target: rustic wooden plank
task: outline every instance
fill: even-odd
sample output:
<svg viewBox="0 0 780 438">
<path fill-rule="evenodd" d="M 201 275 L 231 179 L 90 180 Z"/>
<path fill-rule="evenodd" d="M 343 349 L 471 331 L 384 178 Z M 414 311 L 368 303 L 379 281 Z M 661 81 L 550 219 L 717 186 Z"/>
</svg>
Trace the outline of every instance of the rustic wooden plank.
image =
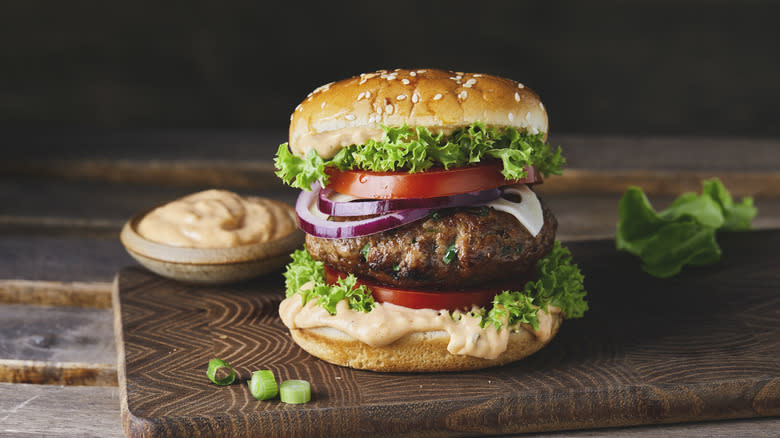
<svg viewBox="0 0 780 438">
<path fill-rule="evenodd" d="M 111 307 L 111 282 L 66 282 L 1 279 L 0 280 L 0 303 L 9 304 L 21 304 L 49 306 L 62 306 L 85 307 L 107 308 Z M 79 264 L 79 260 L 70 260 L 73 265 Z"/>
<path fill-rule="evenodd" d="M 207 185 L 195 185 L 183 187 L 170 186 L 163 183 L 158 185 L 148 181 L 144 184 L 120 184 L 40 179 L 34 178 L 7 178 L 0 178 L 0 205 L 4 206 L 0 212 L 0 226 L 5 225 L 16 231 L 26 223 L 41 229 L 48 227 L 55 227 L 60 221 L 60 228 L 74 228 L 104 230 L 118 230 L 127 219 L 138 212 L 197 191 L 214 187 Z M 267 197 L 293 203 L 298 191 L 288 187 L 283 187 L 279 190 L 257 190 L 230 188 L 241 194 Z M 267 176 L 274 180 L 279 180 L 274 176 Z"/>
<path fill-rule="evenodd" d="M 30 170 L 63 167 L 67 165 L 82 166 L 86 163 L 105 165 L 112 163 L 153 167 L 178 162 L 187 163 L 191 166 L 211 162 L 217 167 L 256 168 L 270 166 L 279 144 L 287 140 L 287 132 L 280 130 L 237 130 L 207 131 L 181 130 L 126 130 L 94 130 L 75 132 L 71 130 L 44 130 L 33 132 L 26 130 L 18 132 L 0 131 L 0 138 L 9 148 L 0 167 L 6 175 L 26 173 Z M 596 170 L 618 170 L 639 169 L 662 170 L 770 171 L 777 170 L 780 160 L 777 152 L 780 142 L 778 138 L 722 137 L 617 136 L 567 135 L 552 131 L 549 141 L 551 145 L 561 146 L 569 167 Z M 29 167 L 18 169 L 20 165 Z"/>
<path fill-rule="evenodd" d="M 114 296 L 123 422 L 127 435 L 158 434 L 175 437 L 199 432 L 232 436 L 260 426 L 270 435 L 295 435 L 390 436 L 424 431 L 431 436 L 490 433 L 508 433 L 780 415 L 780 326 L 777 319 L 780 301 L 777 295 L 780 230 L 721 235 L 724 257 L 716 266 L 686 269 L 674 279 L 659 280 L 642 273 L 635 258 L 615 251 L 613 241 L 571 243 L 571 249 L 585 274 L 592 309 L 583 320 L 567 321 L 553 343 L 532 357 L 512 365 L 467 373 L 392 375 L 340 368 L 313 358 L 292 344 L 275 311 L 281 296 L 281 280 L 276 275 L 231 288 L 193 287 L 165 280 L 134 268 L 121 271 Z M 245 383 L 253 369 L 270 367 L 280 379 L 303 378 L 313 383 L 313 401 L 302 407 L 291 408 L 277 401 L 260 403 L 251 398 Z M 209 358 L 216 356 L 232 362 L 242 383 L 223 388 L 215 387 L 202 376 Z"/>
<path fill-rule="evenodd" d="M 116 365 L 112 364 L 89 363 L 79 362 L 62 362 L 0 359 L 0 382 L 57 385 L 104 386 L 117 386 L 117 381 Z"/>
<path fill-rule="evenodd" d="M 119 412 L 119 392 L 117 387 L 88 387 L 0 383 L 0 435 L 7 437 L 29 437 L 40 436 L 63 437 L 67 436 L 92 437 L 124 437 Z"/>
<path fill-rule="evenodd" d="M 579 431 L 549 432 L 538 435 L 544 438 L 576 438 L 614 436 L 630 438 L 663 437 L 670 438 L 685 438 L 698 437 L 721 438 L 747 437 L 760 438 L 775 438 L 780 428 L 780 419 L 774 418 L 757 418 L 757 419 L 668 425 L 605 429 Z"/>
<path fill-rule="evenodd" d="M 83 387 L 0 383 L 0 435 L 11 437 L 55 436 L 110 437 L 124 437 L 120 416 L 119 389 L 108 387 Z M 642 438 L 663 436 L 673 438 L 703 437 L 720 438 L 745 437 L 775 438 L 780 427 L 780 418 L 757 418 L 756 419 L 620 428 L 545 433 L 538 436 L 552 438 L 577 438 L 615 436 L 630 438 Z"/>
<path fill-rule="evenodd" d="M 77 161 L 42 161 L 17 163 L 13 167 L 13 174 L 18 175 L 116 183 L 136 183 L 181 186 L 203 185 L 213 187 L 230 187 L 260 189 L 283 189 L 283 183 L 275 177 L 273 163 L 269 161 L 248 162 L 244 161 L 203 161 L 181 160 L 167 162 L 158 160 L 142 161 L 114 160 L 81 160 Z"/>
<path fill-rule="evenodd" d="M 0 381 L 22 383 L 116 386 L 116 352 L 112 330 L 113 315 L 111 309 L 101 309 L 66 307 L 53 307 L 18 305 L 0 305 Z"/>
<path fill-rule="evenodd" d="M 240 188 L 259 190 L 283 190 L 281 183 L 273 174 L 273 157 L 279 142 L 284 140 L 284 134 L 276 131 L 243 132 L 235 131 L 205 133 L 201 138 L 188 131 L 120 131 L 112 134 L 98 131 L 60 136 L 44 133 L 22 138 L 8 137 L 7 143 L 20 143 L 9 158 L 0 163 L 0 173 L 7 175 L 63 178 L 72 180 Z M 734 185 L 737 194 L 762 194 L 778 196 L 777 182 L 780 165 L 780 139 L 676 137 L 553 136 L 550 143 L 563 146 L 570 170 L 561 177 L 551 179 L 559 191 L 614 191 L 628 184 L 644 185 L 652 193 L 676 193 L 698 187 L 698 180 L 705 177 L 719 176 Z M 618 182 L 610 181 L 610 172 L 617 172 Z"/>
<path fill-rule="evenodd" d="M 171 186 L 201 186 L 283 191 L 286 186 L 273 174 L 273 166 L 269 163 L 236 163 L 182 162 L 178 161 L 169 163 L 155 162 L 92 162 L 58 163 L 26 165 L 21 164 L 14 167 L 14 173 L 70 180 L 132 184 L 144 183 Z M 544 190 L 559 193 L 606 193 L 623 192 L 629 185 L 641 186 L 649 194 L 676 194 L 700 189 L 702 180 L 718 176 L 734 195 L 771 196 L 780 196 L 780 173 L 776 171 L 690 170 L 596 170 L 580 168 L 568 168 L 563 175 L 552 177 L 546 181 Z"/>
<path fill-rule="evenodd" d="M 567 169 L 563 175 L 549 178 L 536 189 L 541 193 L 582 194 L 617 193 L 621 194 L 630 186 L 640 186 L 645 193 L 652 195 L 676 195 L 686 192 L 701 192 L 701 182 L 717 176 L 734 196 L 749 196 L 780 197 L 780 172 L 774 171 L 761 172 L 705 171 L 627 170 L 614 170 L 596 171 L 580 169 Z"/>
<path fill-rule="evenodd" d="M 0 297 L 15 302 L 35 301 L 35 294 L 46 294 L 45 289 L 50 286 L 71 294 L 74 299 L 86 303 L 93 299 L 92 305 L 104 305 L 108 299 L 99 297 L 101 285 L 86 287 L 75 287 L 69 290 L 68 284 L 111 282 L 118 269 L 123 266 L 134 265 L 134 261 L 125 251 L 117 237 L 113 238 L 45 235 L 6 234 L 0 231 L 0 279 L 6 280 L 0 288 Z M 43 282 L 40 287 L 30 288 L 31 298 L 20 298 L 17 280 Z M 63 285 L 60 289 L 56 283 Z"/>
</svg>

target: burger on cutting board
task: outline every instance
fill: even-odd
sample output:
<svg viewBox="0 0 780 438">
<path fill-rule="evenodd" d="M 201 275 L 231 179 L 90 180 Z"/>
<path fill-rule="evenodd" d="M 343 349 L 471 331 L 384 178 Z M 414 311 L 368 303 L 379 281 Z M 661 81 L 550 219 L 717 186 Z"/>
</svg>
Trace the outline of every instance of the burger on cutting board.
<svg viewBox="0 0 780 438">
<path fill-rule="evenodd" d="M 565 318 L 580 318 L 587 309 L 583 279 L 568 250 L 555 240 L 557 220 L 531 189 L 549 175 L 561 173 L 565 159 L 547 143 L 548 117 L 539 96 L 521 83 L 495 76 L 429 69 L 372 72 L 322 86 L 314 91 L 292 112 L 288 143 L 280 145 L 275 161 L 279 178 L 302 190 L 295 204 L 299 227 L 307 234 L 305 248 L 295 252 L 286 270 L 286 296 L 278 312 L 295 342 L 309 353 L 331 363 L 361 369 L 396 372 L 468 370 L 506 364 L 538 351 L 554 337 Z"/>
</svg>

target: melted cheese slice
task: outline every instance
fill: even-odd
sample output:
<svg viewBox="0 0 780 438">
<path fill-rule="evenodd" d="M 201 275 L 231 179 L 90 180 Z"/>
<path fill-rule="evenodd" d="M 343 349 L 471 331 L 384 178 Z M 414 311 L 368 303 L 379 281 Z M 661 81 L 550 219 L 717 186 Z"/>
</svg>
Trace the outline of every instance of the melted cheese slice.
<svg viewBox="0 0 780 438">
<path fill-rule="evenodd" d="M 521 201 L 517 203 L 503 198 L 499 198 L 484 205 L 513 215 L 535 238 L 542 228 L 544 223 L 544 219 L 541 204 L 535 193 L 525 184 L 519 184 L 504 188 L 504 193 L 517 195 L 521 197 Z"/>
</svg>

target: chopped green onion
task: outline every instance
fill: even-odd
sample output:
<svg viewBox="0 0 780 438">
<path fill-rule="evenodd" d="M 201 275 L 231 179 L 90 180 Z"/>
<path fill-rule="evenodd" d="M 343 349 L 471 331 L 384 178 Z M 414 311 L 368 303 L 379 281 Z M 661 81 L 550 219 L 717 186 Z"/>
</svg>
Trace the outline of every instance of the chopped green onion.
<svg viewBox="0 0 780 438">
<path fill-rule="evenodd" d="M 447 249 L 443 258 L 443 262 L 446 264 L 450 264 L 451 262 L 457 258 L 457 254 L 458 252 L 456 244 L 452 244 Z"/>
<path fill-rule="evenodd" d="M 208 368 L 206 373 L 210 380 L 215 384 L 222 386 L 231 385 L 235 380 L 236 374 L 232 367 L 228 363 L 221 359 L 217 358 L 212 358 L 209 362 Z M 217 378 L 216 375 L 219 369 L 225 368 L 230 372 L 227 376 L 221 378 Z"/>
<path fill-rule="evenodd" d="M 267 400 L 275 397 L 278 393 L 278 388 L 276 380 L 272 371 L 270 370 L 261 370 L 259 371 L 254 371 L 249 384 L 250 392 L 252 396 L 259 400 Z"/>
<path fill-rule="evenodd" d="M 304 380 L 287 380 L 282 382 L 279 388 L 281 401 L 290 404 L 299 404 L 308 402 L 311 398 L 311 391 L 309 382 Z"/>
</svg>

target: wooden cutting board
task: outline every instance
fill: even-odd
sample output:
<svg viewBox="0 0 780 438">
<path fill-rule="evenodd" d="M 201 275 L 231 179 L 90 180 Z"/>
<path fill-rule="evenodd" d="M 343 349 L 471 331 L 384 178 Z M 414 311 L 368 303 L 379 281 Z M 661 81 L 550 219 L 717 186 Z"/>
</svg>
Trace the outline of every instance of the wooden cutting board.
<svg viewBox="0 0 780 438">
<path fill-rule="evenodd" d="M 569 245 L 585 275 L 591 309 L 582 320 L 566 320 L 558 337 L 539 353 L 512 365 L 473 372 L 425 374 L 387 374 L 341 368 L 312 357 L 292 343 L 276 312 L 283 293 L 280 272 L 250 283 L 227 287 L 199 287 L 165 280 L 137 267 L 123 269 L 116 278 L 114 298 L 123 425 L 128 436 L 453 436 L 527 432 L 780 415 L 780 230 L 719 235 L 725 255 L 718 264 L 704 268 L 687 268 L 676 278 L 659 280 L 642 273 L 635 258 L 615 251 L 613 241 L 578 242 Z M 313 400 L 305 405 L 288 405 L 277 401 L 255 401 L 245 384 L 253 369 L 272 369 L 279 380 L 300 378 L 312 382 Z M 240 377 L 240 383 L 221 388 L 211 384 L 205 375 L 208 359 L 218 356 L 232 363 Z"/>
</svg>

